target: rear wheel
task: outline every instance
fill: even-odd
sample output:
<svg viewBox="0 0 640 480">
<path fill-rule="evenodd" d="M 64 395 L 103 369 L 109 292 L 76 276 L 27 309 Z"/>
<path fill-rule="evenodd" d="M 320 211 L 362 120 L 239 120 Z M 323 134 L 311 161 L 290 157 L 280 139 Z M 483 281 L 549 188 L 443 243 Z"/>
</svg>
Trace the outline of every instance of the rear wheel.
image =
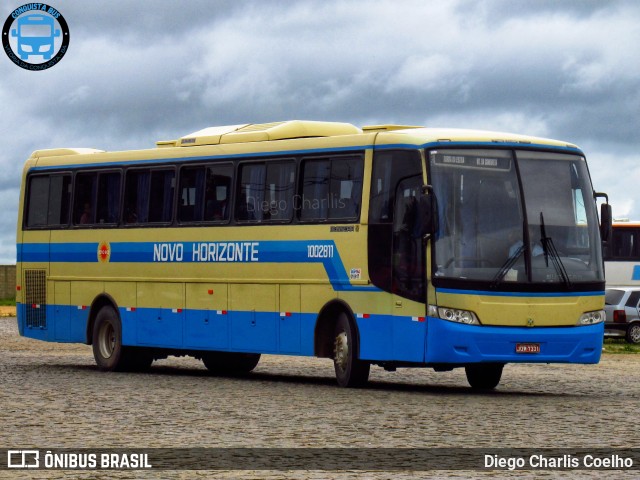
<svg viewBox="0 0 640 480">
<path fill-rule="evenodd" d="M 257 365 L 261 357 L 261 354 L 227 352 L 207 352 L 202 355 L 202 360 L 207 369 L 212 373 L 219 375 L 228 375 L 235 376 L 249 374 Z"/>
<path fill-rule="evenodd" d="M 494 389 L 500 382 L 504 364 L 473 364 L 465 367 L 466 376 L 471 388 L 489 390 Z"/>
<path fill-rule="evenodd" d="M 370 371 L 370 364 L 357 358 L 357 350 L 355 329 L 344 312 L 339 314 L 334 333 L 334 366 L 337 382 L 342 387 L 361 387 L 367 383 Z"/>
<path fill-rule="evenodd" d="M 626 334 L 626 338 L 627 342 L 635 344 L 640 344 L 640 323 L 634 323 L 629 326 Z"/>
<path fill-rule="evenodd" d="M 153 360 L 152 354 L 146 350 L 132 347 L 127 347 L 122 345 L 122 328 L 120 319 L 115 309 L 111 306 L 104 306 L 98 312 L 93 330 L 93 335 L 92 340 L 94 357 L 99 370 L 109 371 L 144 370 L 149 368 Z"/>
<path fill-rule="evenodd" d="M 93 351 L 95 360 L 97 365 L 100 370 L 109 371 L 113 371 L 121 369 L 123 365 L 124 350 L 122 344 L 121 322 L 114 308 L 110 306 L 104 306 L 98 312 L 93 330 Z"/>
</svg>

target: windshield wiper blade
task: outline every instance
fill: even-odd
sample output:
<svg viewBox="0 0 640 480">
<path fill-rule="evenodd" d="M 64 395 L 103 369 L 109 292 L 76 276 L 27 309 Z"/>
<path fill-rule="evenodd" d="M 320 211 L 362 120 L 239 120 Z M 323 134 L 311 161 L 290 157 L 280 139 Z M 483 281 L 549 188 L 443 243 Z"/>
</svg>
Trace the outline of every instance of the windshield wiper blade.
<svg viewBox="0 0 640 480">
<path fill-rule="evenodd" d="M 502 266 L 494 277 L 492 281 L 491 288 L 495 288 L 500 283 L 522 254 L 525 249 L 524 243 L 510 256 Z"/>
<path fill-rule="evenodd" d="M 572 285 L 564 265 L 556 248 L 551 237 L 547 237 L 543 214 L 544 213 L 540 212 L 540 219 L 541 241 L 547 268 L 549 265 L 549 256 L 551 259 L 557 274 L 569 289 Z"/>
</svg>

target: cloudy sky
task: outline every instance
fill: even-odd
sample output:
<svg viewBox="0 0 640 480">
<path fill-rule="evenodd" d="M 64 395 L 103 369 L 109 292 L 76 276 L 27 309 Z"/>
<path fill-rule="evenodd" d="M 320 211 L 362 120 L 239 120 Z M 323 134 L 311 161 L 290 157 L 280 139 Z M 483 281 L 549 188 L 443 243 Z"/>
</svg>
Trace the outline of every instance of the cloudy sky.
<svg viewBox="0 0 640 480">
<path fill-rule="evenodd" d="M 615 216 L 640 219 L 640 1 L 632 0 L 322 0 L 314 1 L 252 0 L 46 0 L 62 13 L 70 29 L 70 47 L 60 64 L 40 73 L 21 69 L 0 51 L 0 263 L 15 263 L 15 234 L 20 178 L 23 162 L 35 149 L 61 147 L 89 147 L 107 150 L 150 148 L 160 139 L 173 139 L 208 126 L 296 119 L 343 121 L 359 125 L 390 123 L 500 130 L 555 138 L 578 144 L 587 154 L 595 189 L 609 193 Z M 2 1 L 0 12 L 2 22 L 26 0 Z"/>
</svg>

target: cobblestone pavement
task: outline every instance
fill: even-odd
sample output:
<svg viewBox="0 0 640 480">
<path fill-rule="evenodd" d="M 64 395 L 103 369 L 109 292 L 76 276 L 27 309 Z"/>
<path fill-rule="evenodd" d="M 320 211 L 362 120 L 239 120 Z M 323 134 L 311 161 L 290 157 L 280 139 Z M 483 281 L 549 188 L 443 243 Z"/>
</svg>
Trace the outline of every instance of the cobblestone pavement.
<svg viewBox="0 0 640 480">
<path fill-rule="evenodd" d="M 370 388 L 358 390 L 337 388 L 331 362 L 325 359 L 273 356 L 264 356 L 253 374 L 244 379 L 210 377 L 201 362 L 188 358 L 172 358 L 156 362 L 149 373 L 102 373 L 95 368 L 90 346 L 48 343 L 18 337 L 14 318 L 0 318 L 0 445 L 6 448 L 227 447 L 419 447 L 622 448 L 640 447 L 640 430 L 638 423 L 640 388 L 640 355 L 605 355 L 599 365 L 507 365 L 497 391 L 488 393 L 471 392 L 462 369 L 439 374 L 429 369 L 406 369 L 391 373 L 373 367 Z M 166 471 L 70 472 L 73 478 L 496 478 L 510 475 L 522 478 L 637 478 L 638 472 L 545 471 L 539 472 L 440 471 L 436 472 L 344 472 L 310 471 L 279 472 L 238 470 L 229 472 L 203 471 Z M 32 471 L 22 476 L 14 471 L 0 471 L 0 478 L 62 478 L 64 472 Z"/>
</svg>

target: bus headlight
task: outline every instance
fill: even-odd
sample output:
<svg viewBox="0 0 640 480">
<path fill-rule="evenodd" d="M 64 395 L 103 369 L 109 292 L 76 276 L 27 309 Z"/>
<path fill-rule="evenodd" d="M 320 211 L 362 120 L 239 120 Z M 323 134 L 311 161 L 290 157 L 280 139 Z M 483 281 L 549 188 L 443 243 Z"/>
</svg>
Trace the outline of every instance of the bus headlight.
<svg viewBox="0 0 640 480">
<path fill-rule="evenodd" d="M 606 316 L 604 310 L 600 310 L 596 311 L 588 312 L 582 314 L 577 324 L 578 325 L 589 325 L 596 324 L 604 322 Z"/>
<path fill-rule="evenodd" d="M 429 305 L 428 311 L 430 316 L 434 316 L 445 320 L 460 323 L 475 325 L 481 325 L 475 313 L 470 311 L 437 306 L 433 305 Z"/>
</svg>

